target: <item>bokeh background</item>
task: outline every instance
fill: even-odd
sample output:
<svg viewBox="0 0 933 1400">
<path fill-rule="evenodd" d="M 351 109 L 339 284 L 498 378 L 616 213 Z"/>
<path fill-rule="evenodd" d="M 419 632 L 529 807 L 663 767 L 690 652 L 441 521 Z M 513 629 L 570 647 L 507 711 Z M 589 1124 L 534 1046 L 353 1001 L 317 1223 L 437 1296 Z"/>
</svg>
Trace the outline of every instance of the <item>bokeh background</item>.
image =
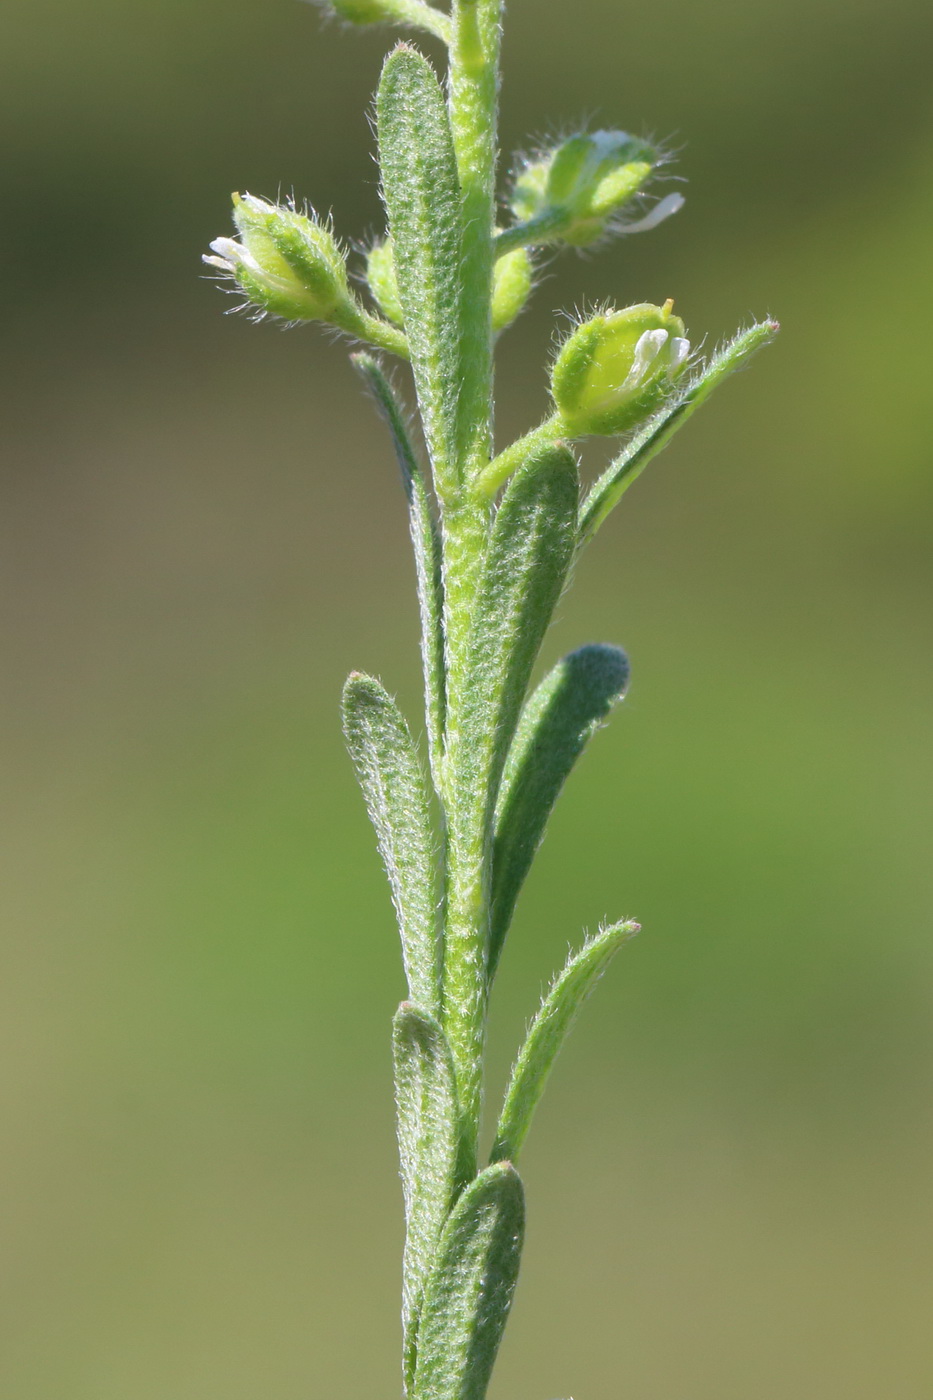
<svg viewBox="0 0 933 1400">
<path fill-rule="evenodd" d="M 0 19 L 2 140 L 2 833 L 0 1394 L 14 1400 L 294 1400 L 397 1395 L 400 1212 L 390 1099 L 388 1021 L 403 988 L 389 902 L 337 725 L 338 689 L 351 666 L 379 672 L 413 713 L 419 701 L 414 611 L 404 512 L 389 448 L 339 345 L 230 317 L 197 258 L 227 225 L 228 190 L 307 195 L 355 240 L 380 227 L 368 109 L 387 35 L 343 32 L 297 0 L 13 0 Z M 505 46 L 504 149 L 585 117 L 662 136 L 678 147 L 689 202 L 674 221 L 592 258 L 555 261 L 532 309 L 501 343 L 500 422 L 505 437 L 540 413 L 555 311 L 609 294 L 620 302 L 674 296 L 694 336 L 713 342 L 755 312 L 781 317 L 780 343 L 719 395 L 627 498 L 584 561 L 545 657 L 591 639 L 623 642 L 633 661 L 632 695 L 571 781 L 524 899 L 502 969 L 491 1042 L 497 1086 L 540 987 L 580 931 L 607 915 L 637 915 L 646 929 L 605 980 L 558 1068 L 526 1153 L 531 1225 L 522 1283 L 492 1393 L 513 1400 L 927 1400 L 933 1392 L 933 978 L 930 739 L 933 488 L 930 446 L 933 11 L 925 0 L 512 1 Z"/>
</svg>

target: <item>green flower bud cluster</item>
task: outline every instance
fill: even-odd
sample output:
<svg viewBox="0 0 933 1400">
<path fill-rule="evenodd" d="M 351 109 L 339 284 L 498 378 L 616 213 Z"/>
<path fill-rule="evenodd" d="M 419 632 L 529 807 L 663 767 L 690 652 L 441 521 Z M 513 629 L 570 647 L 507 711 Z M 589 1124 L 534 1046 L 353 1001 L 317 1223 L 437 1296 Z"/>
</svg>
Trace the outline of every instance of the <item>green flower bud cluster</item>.
<svg viewBox="0 0 933 1400">
<path fill-rule="evenodd" d="M 204 259 L 233 278 L 253 305 L 261 310 L 288 320 L 337 321 L 342 312 L 355 307 L 348 283 L 345 257 L 329 228 L 312 217 L 247 194 L 234 196 L 234 221 L 241 240 L 218 238 L 210 245 L 214 255 Z"/>
<path fill-rule="evenodd" d="M 232 279 L 258 312 L 280 317 L 289 322 L 324 321 L 364 340 L 401 355 L 408 353 L 405 338 L 398 330 L 366 312 L 350 289 L 345 255 L 329 227 L 311 215 L 246 194 L 235 194 L 233 215 L 239 239 L 219 238 L 210 243 L 212 253 L 203 259 Z"/>
<path fill-rule="evenodd" d="M 516 248 L 499 258 L 494 265 L 491 304 L 492 329 L 498 334 L 514 321 L 524 307 L 532 291 L 534 278 L 531 256 L 525 248 Z M 366 276 L 372 294 L 383 315 L 397 326 L 403 325 L 404 317 L 400 301 L 391 239 L 387 239 L 373 246 L 368 254 Z"/>
<path fill-rule="evenodd" d="M 689 356 L 690 346 L 682 320 L 673 314 L 671 300 L 661 307 L 646 303 L 600 314 L 578 327 L 564 342 L 552 369 L 551 392 L 564 431 L 571 437 L 590 435 L 621 435 L 633 429 L 668 397 Z"/>
<path fill-rule="evenodd" d="M 682 376 L 689 362 L 690 348 L 683 321 L 673 313 L 673 301 L 669 300 L 661 307 L 644 302 L 619 310 L 605 310 L 576 327 L 562 344 L 551 370 L 551 394 L 555 410 L 542 424 L 511 444 L 488 464 L 480 479 L 481 490 L 491 498 L 533 451 L 559 440 L 592 436 L 628 436 L 645 425 L 646 421 L 676 398 L 683 386 Z"/>
<path fill-rule="evenodd" d="M 657 149 L 622 131 L 600 130 L 575 135 L 525 163 L 514 183 L 510 208 L 519 222 L 529 226 L 530 241 L 565 243 L 580 247 L 591 245 L 613 228 L 625 228 L 617 223 L 619 213 L 642 190 L 660 161 Z M 660 202 L 647 218 L 627 227 L 635 230 L 655 224 L 682 206 L 683 197 L 673 194 Z"/>
</svg>

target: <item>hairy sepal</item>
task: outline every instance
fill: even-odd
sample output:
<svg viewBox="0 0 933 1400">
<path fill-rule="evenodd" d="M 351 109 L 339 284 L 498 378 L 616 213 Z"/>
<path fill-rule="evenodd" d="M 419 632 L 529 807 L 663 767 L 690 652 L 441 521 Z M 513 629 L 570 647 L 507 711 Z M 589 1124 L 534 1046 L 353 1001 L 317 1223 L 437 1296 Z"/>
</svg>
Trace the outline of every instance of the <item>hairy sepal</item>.
<svg viewBox="0 0 933 1400">
<path fill-rule="evenodd" d="M 401 936 L 404 964 L 411 998 L 435 1016 L 440 1012 L 440 953 L 434 845 L 425 775 L 406 722 L 397 705 L 377 679 L 353 672 L 345 685 L 343 701 L 344 733 L 359 778 L 391 888 Z"/>
<path fill-rule="evenodd" d="M 410 529 L 415 558 L 421 627 L 421 645 L 425 690 L 425 706 L 432 776 L 439 791 L 446 707 L 446 671 L 443 623 L 443 588 L 441 564 L 441 541 L 428 489 L 407 430 L 404 411 L 392 386 L 378 361 L 364 351 L 350 357 L 368 385 L 390 430 L 409 508 Z"/>
<path fill-rule="evenodd" d="M 511 1074 L 491 1156 L 493 1161 L 516 1159 L 528 1132 L 535 1108 L 543 1092 L 549 1073 L 581 1007 L 620 946 L 640 930 L 633 922 L 622 922 L 602 930 L 571 956 L 561 973 L 556 977 L 530 1027 Z"/>
<path fill-rule="evenodd" d="M 566 779 L 590 739 L 625 692 L 629 675 L 628 658 L 619 647 L 591 643 L 562 658 L 526 702 L 509 751 L 495 814 L 488 976 L 492 980 L 519 894 L 545 832 L 546 824 Z"/>
<path fill-rule="evenodd" d="M 524 1193 L 520 1177 L 511 1163 L 500 1162 L 484 1170 L 462 1193 L 447 1223 L 425 1294 L 418 1334 L 418 1353 L 412 1400 L 483 1400 L 509 1311 L 517 1278 L 524 1232 Z"/>
<path fill-rule="evenodd" d="M 436 1255 L 438 1243 L 458 1186 L 457 1172 L 460 1116 L 452 1054 L 442 1027 L 432 1015 L 410 1003 L 402 1003 L 393 1021 L 393 1046 L 399 1147 L 406 1221 L 406 1237 L 403 1268 L 404 1372 L 406 1392 L 411 1391 L 417 1354 L 417 1329 L 426 1282 Z"/>
<path fill-rule="evenodd" d="M 377 97 L 377 124 L 383 191 L 394 248 L 396 274 L 419 403 L 436 482 L 442 497 L 453 495 L 457 486 L 458 399 L 461 385 L 460 328 L 461 202 L 456 160 L 445 99 L 431 65 L 415 50 L 403 43 L 386 60 Z"/>
<path fill-rule="evenodd" d="M 779 329 L 778 322 L 766 321 L 752 326 L 717 351 L 676 395 L 637 432 L 592 487 L 581 509 L 580 536 L 582 542 L 592 535 L 652 459 L 665 447 L 676 432 L 722 381 L 744 366 L 755 353 L 774 338 Z"/>
</svg>

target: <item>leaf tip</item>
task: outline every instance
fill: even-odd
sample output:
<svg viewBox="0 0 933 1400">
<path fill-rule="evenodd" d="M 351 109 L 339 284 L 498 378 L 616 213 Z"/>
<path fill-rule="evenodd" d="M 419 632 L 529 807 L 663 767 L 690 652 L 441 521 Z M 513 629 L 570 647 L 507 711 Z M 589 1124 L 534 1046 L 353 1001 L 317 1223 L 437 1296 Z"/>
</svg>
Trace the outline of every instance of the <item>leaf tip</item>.
<svg viewBox="0 0 933 1400">
<path fill-rule="evenodd" d="M 642 931 L 642 926 L 634 920 L 624 920 L 600 925 L 599 935 L 612 934 L 617 934 L 625 938 L 632 938 Z"/>
</svg>

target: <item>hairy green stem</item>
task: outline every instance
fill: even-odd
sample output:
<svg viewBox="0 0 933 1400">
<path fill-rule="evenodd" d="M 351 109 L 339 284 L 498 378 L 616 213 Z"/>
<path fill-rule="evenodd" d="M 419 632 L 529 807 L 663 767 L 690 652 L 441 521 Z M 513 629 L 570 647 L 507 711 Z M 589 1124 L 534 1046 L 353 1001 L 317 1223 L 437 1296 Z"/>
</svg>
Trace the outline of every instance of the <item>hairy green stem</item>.
<svg viewBox="0 0 933 1400">
<path fill-rule="evenodd" d="M 359 340 L 407 360 L 409 356 L 408 342 L 404 332 L 385 320 L 374 316 L 362 308 L 338 308 L 334 315 L 334 324 Z"/>
<path fill-rule="evenodd" d="M 475 1161 L 482 1100 L 482 1068 L 486 1011 L 485 966 L 489 919 L 489 882 L 486 846 L 471 827 L 453 789 L 455 772 L 462 764 L 461 717 L 468 679 L 469 645 L 478 577 L 485 551 L 489 510 L 472 502 L 444 517 L 445 603 L 447 653 L 447 709 L 443 799 L 446 829 L 445 912 L 443 1014 L 457 1069 L 459 1094 L 463 1113 L 463 1137 L 468 1157 Z"/>
<path fill-rule="evenodd" d="M 477 480 L 477 491 L 486 497 L 491 499 L 534 450 L 558 441 L 564 433 L 563 422 L 559 414 L 555 413 L 513 443 L 490 462 Z"/>
<path fill-rule="evenodd" d="M 390 0 L 386 5 L 387 14 L 403 24 L 422 29 L 433 34 L 447 44 L 451 44 L 453 31 L 449 17 L 423 0 Z"/>
<path fill-rule="evenodd" d="M 459 439 L 467 476 L 485 465 L 491 447 L 493 372 L 493 343 L 490 306 L 494 259 L 496 162 L 501 0 L 457 0 L 454 9 L 454 33 L 449 72 L 449 110 L 461 188 L 463 235 L 461 274 L 461 379 Z"/>
<path fill-rule="evenodd" d="M 559 208 L 547 210 L 536 218 L 516 224 L 498 232 L 495 241 L 495 254 L 498 259 L 517 248 L 539 246 L 554 241 L 566 227 L 568 222 L 566 210 Z"/>
<path fill-rule="evenodd" d="M 493 347 L 491 295 L 494 260 L 495 196 L 501 0 L 456 0 L 453 13 L 454 31 L 449 74 L 449 111 L 461 190 L 462 232 L 460 325 L 461 376 L 457 435 L 461 466 L 462 497 L 457 507 L 444 513 L 445 609 L 448 676 L 448 761 L 456 754 L 477 583 L 484 556 L 489 518 L 488 502 L 474 493 L 472 482 L 488 463 L 492 438 L 493 386 Z M 444 1015 L 456 1062 L 466 1138 L 474 1152 L 482 1103 L 482 1066 L 486 1010 L 485 963 L 489 913 L 488 851 L 465 822 L 448 785 Z"/>
</svg>

